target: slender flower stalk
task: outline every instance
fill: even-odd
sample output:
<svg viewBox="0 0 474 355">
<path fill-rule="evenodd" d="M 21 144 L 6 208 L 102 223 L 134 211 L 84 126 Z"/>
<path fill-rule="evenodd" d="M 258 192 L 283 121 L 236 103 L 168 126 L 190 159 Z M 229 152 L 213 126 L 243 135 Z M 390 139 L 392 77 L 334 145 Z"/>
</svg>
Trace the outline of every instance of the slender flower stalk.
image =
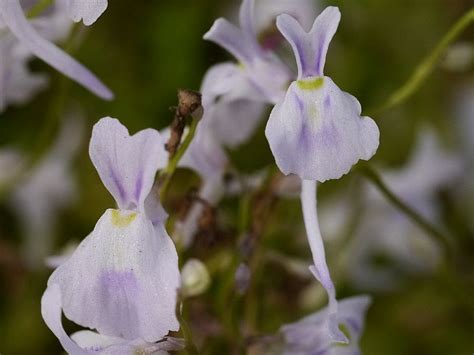
<svg viewBox="0 0 474 355">
<path fill-rule="evenodd" d="M 317 203 L 316 198 L 317 182 L 309 180 L 302 180 L 301 201 L 304 221 L 309 243 L 313 258 L 314 266 L 309 267 L 312 273 L 323 286 L 328 294 L 329 303 L 328 308 L 328 313 L 330 318 L 329 322 L 330 326 L 329 331 L 329 335 L 331 339 L 336 339 L 340 337 L 340 332 L 337 326 L 336 318 L 337 310 L 336 291 L 328 269 L 323 242 L 317 215 Z"/>
<path fill-rule="evenodd" d="M 427 57 L 417 66 L 412 74 L 406 82 L 393 93 L 390 96 L 386 102 L 381 107 L 374 109 L 373 114 L 375 115 L 388 110 L 403 103 L 418 90 L 435 68 L 440 59 L 447 49 L 460 35 L 467 28 L 474 23 L 474 8 L 473 8 L 461 17 L 450 29 Z"/>
<path fill-rule="evenodd" d="M 453 246 L 451 240 L 442 232 L 438 228 L 434 226 L 416 211 L 399 199 L 395 193 L 393 193 L 376 171 L 368 164 L 362 164 L 358 169 L 362 174 L 366 178 L 385 196 L 387 200 L 408 217 L 429 235 L 433 237 L 437 242 L 443 245 L 443 250 L 449 255 L 452 251 Z"/>
<path fill-rule="evenodd" d="M 169 161 L 165 169 L 160 172 L 160 176 L 164 179 L 163 180 L 160 191 L 161 200 L 165 198 L 168 191 L 169 185 L 174 174 L 180 162 L 190 145 L 195 136 L 199 121 L 197 118 L 193 118 L 187 134 L 181 145 L 179 147 L 176 153 Z"/>
</svg>

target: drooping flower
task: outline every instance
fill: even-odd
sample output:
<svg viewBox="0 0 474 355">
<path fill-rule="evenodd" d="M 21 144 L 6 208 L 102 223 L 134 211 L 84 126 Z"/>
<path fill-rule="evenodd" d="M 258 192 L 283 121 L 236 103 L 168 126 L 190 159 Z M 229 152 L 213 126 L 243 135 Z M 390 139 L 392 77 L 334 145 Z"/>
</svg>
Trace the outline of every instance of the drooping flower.
<svg viewBox="0 0 474 355">
<path fill-rule="evenodd" d="M 85 25 L 90 25 L 94 23 L 106 9 L 108 5 L 108 0 L 86 0 L 88 1 L 80 0 L 68 0 L 68 13 L 71 18 L 76 22 L 80 22 L 82 20 Z"/>
<path fill-rule="evenodd" d="M 71 170 L 73 161 L 82 140 L 83 124 L 82 120 L 77 115 L 71 115 L 65 119 L 58 136 L 52 147 L 31 171 L 25 172 L 19 179 L 12 192 L 9 200 L 21 223 L 22 230 L 25 238 L 23 254 L 28 265 L 35 268 L 43 265 L 45 257 L 51 253 L 55 228 L 59 212 L 72 204 L 76 198 L 77 190 L 76 182 Z"/>
<path fill-rule="evenodd" d="M 284 338 L 284 354 L 301 355 L 308 355 L 312 354 L 325 355 L 353 355 L 360 354 L 359 345 L 359 340 L 363 332 L 365 320 L 365 314 L 371 302 L 370 296 L 357 296 L 344 299 L 339 302 L 339 310 L 337 316 L 337 323 L 345 332 L 349 340 L 347 345 L 334 344 L 330 342 L 325 324 L 325 320 L 330 309 L 326 308 L 316 313 L 306 317 L 294 323 L 283 326 L 280 330 Z"/>
<path fill-rule="evenodd" d="M 289 15 L 284 14 L 277 17 L 277 27 L 291 45 L 296 58 L 298 70 L 298 79 L 291 83 L 285 96 L 272 110 L 266 129 L 266 136 L 278 166 L 284 174 L 295 174 L 302 179 L 301 201 L 304 219 L 314 263 L 310 269 L 326 290 L 329 296 L 328 321 L 328 335 L 332 341 L 347 342 L 346 336 L 337 328 L 337 304 L 334 287 L 325 259 L 325 253 L 317 217 L 316 198 L 316 181 L 323 182 L 330 179 L 337 179 L 348 172 L 352 166 L 360 159 L 368 160 L 374 155 L 378 147 L 379 131 L 374 121 L 367 117 L 361 117 L 361 106 L 354 97 L 340 90 L 330 78 L 324 75 L 323 71 L 329 44 L 337 29 L 340 18 L 340 11 L 335 7 L 327 7 L 316 19 L 310 31 L 306 32 L 297 21 Z"/>
<path fill-rule="evenodd" d="M 100 97 L 107 100 L 111 100 L 113 96 L 112 92 L 91 72 L 81 64 L 41 35 L 30 22 L 26 18 L 19 0 L 2 0 L 0 3 L 0 17 L 4 24 L 21 43 L 24 46 L 36 56 L 44 61 L 65 75 Z"/>
<path fill-rule="evenodd" d="M 79 325 L 97 330 L 100 335 L 123 339 L 129 342 L 157 343 L 170 332 L 179 329 L 175 308 L 180 279 L 176 249 L 164 226 L 166 217 L 160 203 L 151 192 L 156 172 L 166 158 L 160 153 L 165 142 L 162 136 L 153 129 L 143 130 L 130 137 L 127 129 L 115 119 L 104 118 L 95 125 L 90 144 L 90 156 L 104 184 L 117 202 L 118 209 L 108 209 L 98 221 L 93 231 L 83 240 L 70 258 L 56 269 L 50 277 L 44 298 L 50 295 L 61 299 L 62 309 L 66 317 Z M 43 306 L 43 316 L 51 328 L 52 322 L 46 318 L 55 310 L 50 310 L 51 302 Z M 57 327 L 53 331 L 61 336 L 60 340 L 64 342 L 65 332 L 58 333 Z M 71 345 L 71 341 L 66 339 L 67 345 Z"/>
</svg>

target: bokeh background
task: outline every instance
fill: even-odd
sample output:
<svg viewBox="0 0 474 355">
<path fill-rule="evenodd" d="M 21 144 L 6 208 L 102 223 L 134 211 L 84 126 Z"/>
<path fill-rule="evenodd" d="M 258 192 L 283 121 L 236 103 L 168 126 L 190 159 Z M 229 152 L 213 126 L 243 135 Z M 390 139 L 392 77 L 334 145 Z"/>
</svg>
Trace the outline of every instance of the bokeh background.
<svg viewBox="0 0 474 355">
<path fill-rule="evenodd" d="M 72 42 L 62 44 L 77 58 L 100 77 L 117 94 L 113 102 L 103 102 L 36 59 L 30 63 L 35 71 L 49 73 L 50 86 L 25 105 L 10 107 L 0 114 L 0 147 L 14 147 L 38 163 L 54 141 L 62 120 L 71 111 L 84 118 L 82 143 L 70 166 L 78 188 L 74 202 L 59 211 L 54 231 L 54 252 L 58 252 L 71 240 L 79 241 L 89 233 L 104 210 L 113 205 L 113 200 L 101 183 L 89 159 L 87 147 L 92 125 L 103 116 L 117 117 L 133 132 L 148 127 L 161 129 L 171 122 L 178 88 L 199 89 L 204 74 L 211 65 L 231 58 L 223 49 L 201 39 L 217 17 L 235 18 L 236 2 L 219 0 L 143 1 L 111 1 L 105 14 L 91 27 L 75 26 Z M 435 191 L 434 203 L 440 212 L 434 224 L 442 226 L 453 236 L 457 249 L 452 267 L 443 264 L 428 273 L 404 273 L 401 284 L 389 290 L 367 290 L 374 298 L 361 342 L 363 354 L 471 354 L 474 350 L 474 275 L 473 184 L 468 165 L 462 165 L 462 172 Z M 338 5 L 342 13 L 342 21 L 330 48 L 325 72 L 343 89 L 355 95 L 367 111 L 382 105 L 389 95 L 409 78 L 415 67 L 435 46 L 455 21 L 474 5 L 471 0 L 385 0 L 321 1 L 316 6 Z M 474 122 L 473 106 L 465 103 L 474 101 L 474 26 L 470 26 L 455 42 L 466 48 L 460 65 L 450 49 L 420 89 L 403 104 L 374 116 L 381 130 L 381 145 L 372 163 L 384 169 L 402 168 L 415 151 L 418 134 L 427 126 L 439 137 L 442 147 L 464 161 L 472 161 L 474 153 L 461 139 L 466 115 Z M 299 203 L 296 199 L 284 199 L 278 202 L 260 242 L 263 250 L 275 251 L 271 258 L 260 252 L 251 294 L 236 302 L 236 314 L 250 312 L 253 326 L 249 334 L 262 335 L 275 332 L 281 324 L 295 320 L 325 304 L 317 301 L 321 290 L 307 291 L 315 281 L 287 271 L 284 257 L 306 261 L 310 256 L 305 240 Z M 56 339 L 43 323 L 40 313 L 40 301 L 50 270 L 45 267 L 30 268 L 22 253 L 24 230 L 21 219 L 11 206 L 10 190 L 4 188 L 0 195 L 0 354 L 58 354 L 62 351 Z M 210 247 L 197 247 L 182 254 L 182 261 L 194 255 L 209 263 L 212 279 L 211 287 L 206 293 L 189 300 L 190 323 L 203 353 L 220 354 L 226 351 L 238 354 L 238 336 L 223 330 L 229 299 L 224 286 L 229 283 L 229 273 L 220 261 L 236 251 L 240 200 L 239 196 L 224 199 L 217 210 L 217 227 L 222 233 L 216 233 Z M 229 153 L 233 164 L 240 172 L 253 173 L 274 163 L 265 139 L 263 122 L 249 143 Z M 341 180 L 324 184 L 321 189 L 320 206 L 340 193 L 354 197 L 362 187 L 362 177 L 354 173 Z M 189 171 L 179 171 L 166 207 L 175 214 L 187 193 L 199 185 L 199 179 Z M 366 291 L 353 285 L 348 274 L 343 270 L 335 275 L 339 298 Z M 444 166 L 434 160 L 423 178 L 429 180 L 443 172 Z M 328 244 L 329 264 L 338 264 L 341 247 Z M 369 213 L 362 218 L 379 218 Z"/>
</svg>

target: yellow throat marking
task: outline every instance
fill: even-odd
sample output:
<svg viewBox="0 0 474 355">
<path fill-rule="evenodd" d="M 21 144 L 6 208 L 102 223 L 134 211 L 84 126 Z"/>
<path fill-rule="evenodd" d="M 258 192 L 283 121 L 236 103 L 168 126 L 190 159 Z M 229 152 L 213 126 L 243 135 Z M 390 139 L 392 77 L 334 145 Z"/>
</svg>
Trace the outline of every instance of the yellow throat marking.
<svg viewBox="0 0 474 355">
<path fill-rule="evenodd" d="M 119 210 L 112 210 L 111 213 L 111 221 L 113 225 L 120 228 L 124 228 L 128 226 L 136 219 L 137 215 L 135 212 L 133 212 L 129 214 L 124 214 Z"/>
</svg>

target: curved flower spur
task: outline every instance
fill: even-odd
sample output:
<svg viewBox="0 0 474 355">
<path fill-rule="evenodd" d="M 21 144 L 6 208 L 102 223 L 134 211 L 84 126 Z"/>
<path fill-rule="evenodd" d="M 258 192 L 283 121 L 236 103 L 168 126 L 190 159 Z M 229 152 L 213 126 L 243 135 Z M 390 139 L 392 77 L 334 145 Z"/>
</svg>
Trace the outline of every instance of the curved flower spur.
<svg viewBox="0 0 474 355">
<path fill-rule="evenodd" d="M 49 301 L 47 297 L 60 298 L 63 312 L 67 318 L 82 326 L 97 330 L 100 336 L 117 338 L 130 343 L 140 341 L 152 344 L 163 339 L 169 332 L 179 330 L 179 325 L 175 312 L 177 293 L 180 283 L 177 251 L 164 226 L 167 216 L 159 202 L 151 192 L 156 171 L 168 157 L 161 154 L 165 141 L 156 130 L 146 129 L 130 137 L 127 129 L 115 119 L 103 118 L 94 127 L 90 145 L 90 156 L 104 184 L 117 202 L 118 209 L 108 209 L 98 221 L 93 231 L 82 242 L 71 257 L 55 270 L 48 281 L 48 287 L 43 297 L 43 318 L 67 351 L 71 341 L 62 328 L 52 321 L 57 303 Z"/>
<path fill-rule="evenodd" d="M 45 39 L 40 35 L 26 18 L 19 0 L 0 0 L 0 22 L 5 25 L 22 44 L 38 57 L 63 74 L 81 85 L 102 99 L 109 100 L 113 99 L 113 94 L 94 74 L 65 52 L 52 43 Z M 103 4 L 104 0 L 95 0 L 87 1 L 69 0 L 68 5 L 68 13 L 76 21 L 83 19 L 85 24 L 92 24 L 100 15 L 105 9 L 108 3 Z"/>
<path fill-rule="evenodd" d="M 297 174 L 302 180 L 301 199 L 304 219 L 314 263 L 311 270 L 327 291 L 329 298 L 328 322 L 330 339 L 337 342 L 347 342 L 346 336 L 338 329 L 337 318 L 337 304 L 334 285 L 331 279 L 325 258 L 325 254 L 317 217 L 316 200 L 316 183 L 338 178 L 347 173 L 359 159 L 368 160 L 375 154 L 379 143 L 379 131 L 374 121 L 368 117 L 361 117 L 361 107 L 357 99 L 339 89 L 333 81 L 323 73 L 328 47 L 340 20 L 340 13 L 337 7 L 327 7 L 316 19 L 309 33 L 305 32 L 298 22 L 289 15 L 284 14 L 277 17 L 277 27 L 291 45 L 297 61 L 298 71 L 298 79 L 291 84 L 284 98 L 273 109 L 266 127 L 266 136 L 278 166 L 284 174 Z"/>
</svg>

